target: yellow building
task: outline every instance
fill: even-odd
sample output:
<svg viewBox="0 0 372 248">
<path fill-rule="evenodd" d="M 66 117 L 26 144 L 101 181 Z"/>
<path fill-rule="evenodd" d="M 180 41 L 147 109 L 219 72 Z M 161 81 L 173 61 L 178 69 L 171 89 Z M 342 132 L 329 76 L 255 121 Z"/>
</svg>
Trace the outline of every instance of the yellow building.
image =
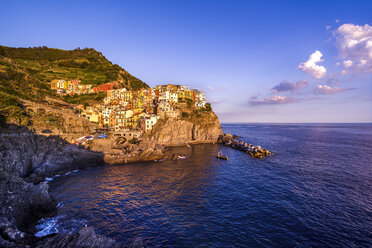
<svg viewBox="0 0 372 248">
<path fill-rule="evenodd" d="M 97 123 L 101 122 L 100 121 L 100 115 L 96 113 L 92 113 L 91 115 L 87 115 L 87 119 L 92 122 Z"/>
<path fill-rule="evenodd" d="M 191 96 L 193 95 L 191 91 L 186 91 L 185 89 L 184 94 L 185 92 L 185 98 L 190 99 L 194 98 Z"/>
<path fill-rule="evenodd" d="M 185 98 L 185 91 L 182 91 L 182 90 L 178 92 L 178 98 Z"/>
<path fill-rule="evenodd" d="M 124 94 L 124 100 L 128 102 L 131 101 L 133 96 L 131 91 L 125 91 Z"/>
<path fill-rule="evenodd" d="M 51 83 L 51 89 L 53 90 L 57 90 L 58 88 L 58 84 L 57 86 L 58 80 L 52 80 Z"/>
</svg>

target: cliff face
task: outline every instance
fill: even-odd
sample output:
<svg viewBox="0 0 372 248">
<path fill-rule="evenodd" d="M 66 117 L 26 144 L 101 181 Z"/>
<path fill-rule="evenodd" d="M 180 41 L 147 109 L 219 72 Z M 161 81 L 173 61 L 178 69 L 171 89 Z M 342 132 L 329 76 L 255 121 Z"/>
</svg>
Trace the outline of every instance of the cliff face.
<svg viewBox="0 0 372 248">
<path fill-rule="evenodd" d="M 171 146 L 172 145 L 181 145 L 191 143 L 212 143 L 217 142 L 219 136 L 223 134 L 221 126 L 217 116 L 211 111 L 204 114 L 200 116 L 190 116 L 182 118 L 170 118 L 158 121 L 153 130 L 150 136 L 152 140 L 158 143 Z"/>
<path fill-rule="evenodd" d="M 47 176 L 51 176 L 57 173 L 69 171 L 75 169 L 88 167 L 103 164 L 103 154 L 82 149 L 70 144 L 59 136 L 55 135 L 48 136 L 38 135 L 25 128 L 19 128 L 11 128 L 10 132 L 0 133 L 0 171 L 4 171 L 15 174 L 32 182 L 36 182 Z"/>
<path fill-rule="evenodd" d="M 58 135 L 64 138 L 70 142 L 78 137 L 87 135 L 93 131 L 93 128 L 98 127 L 97 125 L 85 119 L 78 116 L 73 110 L 65 108 L 56 108 L 55 106 L 46 104 L 39 103 L 23 100 L 23 105 L 26 111 L 29 122 L 29 128 L 30 128 L 38 133 L 46 129 L 51 130 L 53 135 Z"/>
</svg>

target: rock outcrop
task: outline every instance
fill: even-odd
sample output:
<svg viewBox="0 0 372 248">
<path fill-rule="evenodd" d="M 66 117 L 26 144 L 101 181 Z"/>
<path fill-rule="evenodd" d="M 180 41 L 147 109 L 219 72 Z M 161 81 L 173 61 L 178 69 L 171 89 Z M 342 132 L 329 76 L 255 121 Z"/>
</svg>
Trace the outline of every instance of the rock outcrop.
<svg viewBox="0 0 372 248">
<path fill-rule="evenodd" d="M 39 133 L 45 129 L 50 130 L 52 135 L 58 135 L 64 138 L 68 141 L 72 141 L 77 137 L 89 134 L 97 125 L 91 122 L 84 118 L 79 117 L 73 110 L 66 108 L 57 108 L 52 104 L 57 100 L 51 100 L 51 98 L 48 98 L 50 104 L 33 102 L 25 100 L 22 100 L 23 105 L 27 113 L 31 123 L 31 127 L 35 133 Z"/>
<path fill-rule="evenodd" d="M 225 135 L 221 135 L 218 139 L 218 143 L 222 143 L 224 145 L 244 152 L 255 158 L 261 158 L 259 159 L 269 156 L 274 155 L 273 153 L 266 149 L 261 147 L 262 146 L 255 146 L 253 145 L 240 140 L 235 139 L 231 134 L 223 134 Z"/>
<path fill-rule="evenodd" d="M 30 131 L 26 128 L 21 128 L 12 126 L 14 128 L 9 128 L 7 132 L 0 133 L 0 170 L 11 173 L 15 173 L 22 178 L 37 177 L 42 178 L 56 174 L 58 172 L 62 172 L 104 164 L 102 153 L 89 151 L 85 149 L 81 149 L 58 136 L 53 135 L 49 136 L 38 135 Z"/>
<path fill-rule="evenodd" d="M 0 171 L 0 193 L 1 197 L 0 206 L 0 247 L 12 247 L 16 244 L 24 244 L 32 235 L 33 224 L 39 219 L 47 214 L 52 213 L 56 206 L 56 202 L 50 198 L 48 191 L 48 185 L 43 183 L 36 185 L 31 183 L 27 183 L 21 178 L 13 173 L 9 173 L 4 171 Z"/>
<path fill-rule="evenodd" d="M 213 112 L 209 112 L 204 114 L 198 118 L 170 118 L 158 121 L 154 128 L 149 136 L 152 141 L 168 146 L 174 146 L 187 144 L 192 143 L 216 143 L 220 135 L 222 135 L 222 129 L 219 122 L 218 118 Z"/>
<path fill-rule="evenodd" d="M 32 244 L 34 239 L 33 235 L 35 223 L 41 218 L 53 214 L 56 209 L 56 202 L 49 196 L 48 189 L 48 185 L 42 182 L 45 177 L 72 170 L 100 165 L 104 163 L 102 154 L 83 149 L 69 143 L 60 137 L 55 135 L 49 136 L 39 135 L 24 127 L 18 127 L 14 125 L 10 125 L 8 129 L 0 131 L 0 243 L 0 247 L 24 247 L 25 245 Z"/>
</svg>

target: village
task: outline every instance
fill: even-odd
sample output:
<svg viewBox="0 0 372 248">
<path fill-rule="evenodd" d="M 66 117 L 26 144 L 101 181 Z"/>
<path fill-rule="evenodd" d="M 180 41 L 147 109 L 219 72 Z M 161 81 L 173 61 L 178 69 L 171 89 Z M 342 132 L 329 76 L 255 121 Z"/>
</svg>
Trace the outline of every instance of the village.
<svg viewBox="0 0 372 248">
<path fill-rule="evenodd" d="M 116 136 L 122 136 L 127 139 L 138 138 L 144 133 L 150 132 L 161 117 L 163 119 L 172 117 L 176 118 L 182 115 L 182 109 L 193 104 L 195 108 L 200 109 L 207 107 L 206 99 L 204 93 L 195 89 L 189 89 L 189 86 L 168 84 L 166 85 L 159 85 L 153 88 L 142 89 L 135 91 L 130 91 L 125 88 L 121 88 L 119 83 L 113 82 L 102 84 L 96 87 L 80 84 L 80 80 L 73 80 L 69 81 L 63 80 L 53 80 L 51 83 L 51 89 L 57 91 L 57 94 L 64 95 L 84 94 L 91 93 L 106 92 L 106 96 L 101 103 L 87 106 L 81 105 L 76 106 L 77 113 L 82 117 L 100 126 L 102 130 L 110 131 Z"/>
</svg>

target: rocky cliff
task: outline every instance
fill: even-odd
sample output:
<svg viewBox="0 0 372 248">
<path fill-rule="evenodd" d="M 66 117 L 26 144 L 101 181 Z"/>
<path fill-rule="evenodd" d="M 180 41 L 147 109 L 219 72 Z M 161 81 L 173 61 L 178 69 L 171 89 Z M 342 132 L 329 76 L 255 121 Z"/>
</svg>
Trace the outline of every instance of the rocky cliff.
<svg viewBox="0 0 372 248">
<path fill-rule="evenodd" d="M 97 152 L 94 152 L 71 145 L 65 140 L 57 135 L 48 135 L 50 136 L 39 135 L 25 127 L 22 127 L 12 124 L 5 130 L 0 129 L 0 195 L 1 199 L 0 204 L 0 247 L 24 247 L 28 244 L 34 244 L 33 227 L 37 220 L 49 214 L 52 214 L 56 209 L 56 202 L 49 196 L 48 189 L 48 185 L 42 182 L 45 177 L 80 168 L 84 168 L 103 164 L 103 155 Z"/>
<path fill-rule="evenodd" d="M 223 134 L 221 126 L 217 116 L 212 111 L 204 112 L 201 114 L 192 114 L 191 110 L 190 112 L 183 112 L 185 117 L 177 118 L 160 119 L 154 127 L 154 128 L 149 136 L 149 138 L 155 142 L 168 146 L 177 145 L 181 145 L 193 143 L 216 143 L 219 136 Z"/>
</svg>

